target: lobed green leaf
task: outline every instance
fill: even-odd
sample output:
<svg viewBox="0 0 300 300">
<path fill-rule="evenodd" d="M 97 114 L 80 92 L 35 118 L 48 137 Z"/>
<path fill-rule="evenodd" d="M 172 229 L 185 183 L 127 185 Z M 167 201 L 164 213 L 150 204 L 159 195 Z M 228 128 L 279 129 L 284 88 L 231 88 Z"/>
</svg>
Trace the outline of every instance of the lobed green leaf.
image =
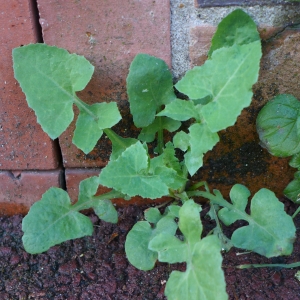
<svg viewBox="0 0 300 300">
<path fill-rule="evenodd" d="M 220 252 L 220 244 L 218 240 L 215 236 L 210 236 L 200 240 L 202 231 L 202 224 L 200 220 L 200 213 L 201 207 L 192 200 L 187 200 L 179 210 L 179 227 L 184 236 L 184 240 L 182 241 L 174 236 L 174 234 L 164 232 L 157 235 L 149 242 L 149 249 L 158 253 L 158 259 L 163 262 L 173 263 L 182 262 L 186 262 L 186 272 L 173 271 L 167 283 L 165 293 L 168 299 L 198 299 L 227 299 L 227 295 L 225 289 L 225 279 L 221 268 L 222 258 Z"/>
<path fill-rule="evenodd" d="M 187 72 L 185 76 L 175 85 L 178 90 L 186 95 L 191 99 L 199 99 L 210 95 L 212 100 L 207 104 L 203 106 L 200 112 L 204 121 L 212 132 L 216 132 L 233 125 L 243 109 L 250 104 L 252 96 L 252 86 L 258 79 L 259 64 L 261 56 L 261 49 L 260 40 L 246 45 L 234 45 L 229 48 L 221 48 L 213 52 L 211 59 L 206 61 L 204 65 L 200 67 L 195 67 L 191 70 Z"/>
<path fill-rule="evenodd" d="M 129 262 L 137 268 L 141 270 L 149 270 L 153 268 L 158 257 L 157 253 L 151 250 L 148 246 L 150 242 L 153 238 L 161 233 L 168 235 L 174 235 L 177 229 L 177 225 L 173 218 L 167 215 L 161 218 L 153 228 L 149 223 L 145 221 L 141 221 L 135 224 L 128 234 L 126 238 L 125 247 L 125 251 Z"/>
<path fill-rule="evenodd" d="M 110 161 L 106 167 L 100 172 L 100 181 L 102 185 L 112 188 L 124 194 L 131 196 L 139 195 L 145 198 L 155 199 L 169 194 L 169 188 L 166 182 L 173 182 L 173 179 L 175 171 L 167 168 L 160 169 L 158 173 L 152 173 L 148 172 L 149 168 L 149 159 L 148 154 L 143 145 L 139 141 L 126 149 L 116 160 Z"/>
<path fill-rule="evenodd" d="M 216 236 L 210 236 L 203 239 L 196 244 L 192 254 L 192 257 L 188 264 L 185 272 L 174 271 L 172 272 L 166 285 L 165 294 L 169 299 L 173 299 L 182 300 L 186 299 L 193 300 L 197 300 L 201 299 L 212 300 L 218 299 L 223 300 L 228 299 L 225 287 L 225 280 L 223 272 L 221 268 L 222 261 L 222 257 L 220 253 L 220 245 Z"/>
<path fill-rule="evenodd" d="M 245 199 L 249 195 L 247 191 L 242 192 L 233 202 L 234 209 L 223 208 L 219 212 L 220 219 L 227 225 L 228 225 L 238 219 L 243 219 L 249 222 L 249 225 L 237 229 L 233 234 L 231 240 L 235 247 L 251 250 L 267 257 L 272 257 L 282 255 L 288 255 L 292 252 L 296 229 L 291 216 L 287 215 L 284 210 L 284 205 L 276 197 L 274 193 L 266 189 L 261 189 L 252 198 L 250 207 L 251 215 L 249 216 L 244 213 Z"/>
</svg>

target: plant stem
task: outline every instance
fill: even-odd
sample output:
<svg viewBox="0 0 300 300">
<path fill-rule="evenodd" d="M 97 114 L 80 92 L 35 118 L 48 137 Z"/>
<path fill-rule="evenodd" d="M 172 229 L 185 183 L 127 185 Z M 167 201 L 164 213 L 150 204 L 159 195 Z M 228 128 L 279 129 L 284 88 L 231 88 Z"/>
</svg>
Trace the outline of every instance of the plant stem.
<svg viewBox="0 0 300 300">
<path fill-rule="evenodd" d="M 78 110 L 82 110 L 89 114 L 95 121 L 98 121 L 99 117 L 93 113 L 90 109 L 88 104 L 85 103 L 80 99 L 76 96 L 74 97 L 74 101 L 75 105 L 80 109 Z"/>
<path fill-rule="evenodd" d="M 299 206 L 292 216 L 292 218 L 295 218 L 296 216 L 300 211 L 300 206 Z"/>
<path fill-rule="evenodd" d="M 124 198 L 124 195 L 117 191 L 113 190 L 109 192 L 98 196 L 92 196 L 89 200 L 84 202 L 85 203 L 78 202 L 73 205 L 73 210 L 78 211 L 85 209 L 91 208 L 92 207 L 94 202 L 104 200 L 108 200 L 116 198 Z"/>
<path fill-rule="evenodd" d="M 162 124 L 162 117 L 158 117 L 158 120 L 160 124 L 159 127 L 160 129 L 158 130 L 157 141 L 157 151 L 159 155 L 163 153 L 164 144 L 163 131 L 161 124 Z"/>
<path fill-rule="evenodd" d="M 203 197 L 210 200 L 213 204 L 217 204 L 223 207 L 225 207 L 237 214 L 240 215 L 241 219 L 242 219 L 250 223 L 253 223 L 253 219 L 245 212 L 238 210 L 234 206 L 224 199 L 220 192 L 218 190 L 214 190 L 214 191 L 216 195 L 211 194 L 210 192 L 198 191 L 187 191 L 187 195 L 190 197 L 194 196 L 198 196 Z"/>
<path fill-rule="evenodd" d="M 241 269 L 255 268 L 272 267 L 289 268 L 293 268 L 300 267 L 300 262 L 295 262 L 297 263 L 285 264 L 248 264 L 240 265 L 236 266 L 236 268 Z"/>
<path fill-rule="evenodd" d="M 203 186 L 204 186 L 206 191 L 209 192 L 209 188 L 207 182 L 205 181 L 200 181 L 202 182 L 198 182 L 189 188 L 188 191 L 194 191 Z"/>
</svg>

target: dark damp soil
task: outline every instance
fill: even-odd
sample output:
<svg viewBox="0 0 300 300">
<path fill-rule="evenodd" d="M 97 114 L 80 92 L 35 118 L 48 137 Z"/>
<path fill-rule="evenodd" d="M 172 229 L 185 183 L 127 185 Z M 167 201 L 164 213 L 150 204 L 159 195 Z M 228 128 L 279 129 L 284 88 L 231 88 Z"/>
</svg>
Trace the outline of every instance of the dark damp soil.
<svg viewBox="0 0 300 300">
<path fill-rule="evenodd" d="M 22 216 L 0 217 L 0 299 L 89 299 L 144 300 L 165 299 L 164 294 L 165 283 L 171 271 L 175 269 L 184 270 L 184 265 L 171 265 L 160 263 L 152 270 L 147 272 L 137 270 L 128 263 L 124 250 L 125 236 L 136 221 L 142 218 L 143 208 L 131 206 L 119 209 L 119 225 L 113 225 L 100 221 L 94 214 L 89 214 L 95 228 L 93 236 L 66 242 L 61 245 L 53 247 L 47 252 L 39 255 L 30 255 L 24 251 L 21 241 L 22 234 L 21 227 Z M 223 265 L 225 272 L 229 299 L 238 300 L 251 299 L 255 300 L 266 299 L 278 299 L 291 300 L 300 299 L 300 283 L 295 277 L 296 269 L 269 268 L 249 269 L 240 270 L 233 267 L 237 265 L 249 263 L 292 263 L 300 260 L 300 238 L 295 243 L 294 251 L 292 256 L 269 259 L 264 258 L 256 254 L 250 254 L 236 255 L 242 250 L 232 249 L 224 255 Z M 295 211 L 295 207 L 292 203 L 285 201 L 287 212 L 291 214 Z M 204 226 L 209 229 L 213 224 L 208 220 L 204 220 Z M 297 229 L 300 225 L 300 216 L 295 219 Z M 226 233 L 230 235 L 233 228 L 229 228 Z"/>
</svg>

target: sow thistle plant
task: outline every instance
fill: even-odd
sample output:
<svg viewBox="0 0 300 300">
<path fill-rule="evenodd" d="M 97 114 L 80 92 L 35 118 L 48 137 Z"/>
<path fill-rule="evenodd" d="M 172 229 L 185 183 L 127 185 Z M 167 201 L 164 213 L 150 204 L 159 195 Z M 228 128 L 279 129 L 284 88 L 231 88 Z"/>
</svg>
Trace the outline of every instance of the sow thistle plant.
<svg viewBox="0 0 300 300">
<path fill-rule="evenodd" d="M 100 219 L 113 223 L 118 223 L 118 213 L 110 200 L 121 197 L 129 201 L 134 196 L 156 199 L 166 196 L 174 200 L 166 205 L 163 212 L 154 206 L 144 211 L 144 221 L 137 222 L 127 235 L 125 246 L 126 254 L 130 263 L 140 270 L 151 270 L 157 261 L 169 263 L 187 263 L 185 272 L 173 271 L 166 285 L 165 294 L 168 299 L 228 299 L 222 265 L 221 249 L 229 250 L 233 246 L 255 252 L 268 257 L 291 254 L 296 231 L 292 218 L 285 213 L 283 205 L 269 189 L 261 189 L 252 197 L 249 215 L 245 210 L 251 193 L 244 185 L 235 184 L 230 191 L 230 201 L 225 200 L 219 190 L 211 190 L 204 180 L 188 188 L 187 181 L 202 167 L 204 154 L 213 148 L 219 140 L 218 132 L 234 124 L 243 109 L 251 104 L 252 86 L 257 80 L 261 55 L 261 42 L 256 26 L 252 19 L 241 10 L 236 10 L 221 21 L 214 36 L 205 64 L 191 69 L 174 87 L 171 73 L 166 63 L 160 59 L 146 54 L 137 54 L 131 64 L 127 80 L 127 92 L 134 124 L 141 129 L 138 138 L 123 138 L 111 129 L 121 118 L 116 102 L 88 105 L 76 96 L 76 92 L 83 90 L 91 78 L 94 68 L 84 57 L 69 53 L 63 49 L 42 44 L 33 44 L 14 49 L 13 56 L 15 76 L 27 98 L 28 104 L 35 112 L 37 120 L 45 132 L 54 140 L 65 131 L 74 118 L 73 105 L 77 106 L 79 112 L 72 142 L 86 154 L 92 150 L 101 136 L 105 134 L 112 142 L 112 152 L 107 166 L 102 169 L 99 176 L 88 178 L 80 183 L 78 201 L 73 205 L 66 191 L 55 187 L 51 188 L 31 208 L 22 224 L 24 249 L 28 252 L 34 254 L 46 251 L 52 246 L 62 242 L 92 234 L 93 226 L 89 218 L 79 211 L 92 208 Z M 201 205 L 194 201 L 195 197 L 208 199 L 211 208 L 208 214 L 218 225 L 208 236 L 202 237 L 203 228 L 200 217 Z M 230 225 L 238 220 L 244 220 L 249 224 L 234 231 L 230 239 L 223 234 L 220 224 Z M 110 192 L 96 196 L 99 185 L 111 188 Z M 148 144 L 156 140 L 154 155 L 149 155 Z M 171 141 L 165 142 L 165 131 L 174 133 Z M 183 161 L 178 160 L 175 149 L 180 149 L 183 154 Z M 186 96 L 184 100 L 176 96 L 175 89 Z M 183 121 L 189 121 L 188 130 L 182 130 Z"/>
</svg>

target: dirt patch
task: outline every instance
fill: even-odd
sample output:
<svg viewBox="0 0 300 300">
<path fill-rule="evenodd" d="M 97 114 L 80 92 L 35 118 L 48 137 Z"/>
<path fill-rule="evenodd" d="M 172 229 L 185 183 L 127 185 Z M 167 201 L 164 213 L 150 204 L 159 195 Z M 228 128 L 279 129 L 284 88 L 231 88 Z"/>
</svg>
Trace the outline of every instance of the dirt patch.
<svg viewBox="0 0 300 300">
<path fill-rule="evenodd" d="M 123 300 L 127 299 L 140 300 L 165 299 L 164 294 L 165 283 L 171 271 L 175 269 L 184 270 L 185 265 L 171 265 L 158 263 L 153 270 L 146 272 L 137 270 L 128 263 L 124 250 L 124 246 L 126 235 L 136 221 L 142 218 L 145 207 L 130 206 L 119 210 L 119 225 L 114 225 L 100 221 L 94 214 L 89 215 L 95 227 L 93 236 L 66 242 L 61 245 L 53 247 L 47 252 L 39 255 L 30 255 L 24 251 L 21 240 L 22 234 L 21 228 L 22 216 L 4 217 L 0 218 L 0 299 L 82 299 Z M 239 270 L 233 267 L 237 265 L 248 263 L 291 263 L 300 260 L 300 238 L 295 242 L 295 249 L 292 256 L 267 259 L 255 254 L 236 255 L 240 250 L 235 249 L 225 254 L 223 263 L 227 284 L 227 291 L 230 299 L 236 300 L 251 299 L 281 299 L 290 300 L 298 299 L 300 294 L 300 283 L 294 276 L 297 270 L 291 269 L 270 268 Z M 287 212 L 291 214 L 295 211 L 295 207 L 292 203 L 285 201 Z M 208 231 L 214 224 L 208 220 L 203 220 Z M 300 216 L 296 220 L 296 226 L 300 227 Z M 230 235 L 232 227 L 226 233 Z"/>
</svg>

